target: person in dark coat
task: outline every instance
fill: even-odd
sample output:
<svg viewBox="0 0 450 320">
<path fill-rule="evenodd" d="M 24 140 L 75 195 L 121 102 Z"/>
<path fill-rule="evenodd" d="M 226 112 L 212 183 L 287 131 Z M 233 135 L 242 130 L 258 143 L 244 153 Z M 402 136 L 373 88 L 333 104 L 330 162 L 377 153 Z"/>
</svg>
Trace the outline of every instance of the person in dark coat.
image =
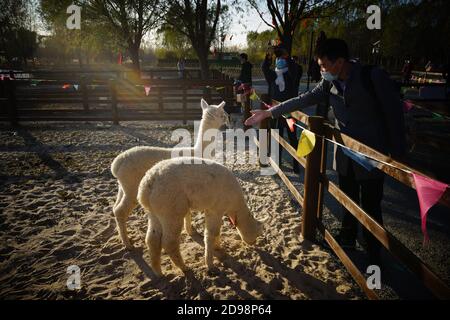
<svg viewBox="0 0 450 320">
<path fill-rule="evenodd" d="M 248 55 L 245 53 L 241 53 L 240 55 L 241 67 L 241 71 L 239 77 L 237 78 L 242 84 L 246 84 L 250 86 L 252 85 L 252 65 L 248 60 Z"/>
<path fill-rule="evenodd" d="M 295 95 L 298 95 L 299 88 L 301 79 L 303 75 L 303 69 L 299 62 L 299 58 L 298 56 L 294 56 L 292 57 L 298 69 L 297 77 L 296 77 L 294 86 L 297 91 L 297 94 Z"/>
<path fill-rule="evenodd" d="M 282 102 L 292 98 L 298 95 L 298 85 L 295 83 L 298 76 L 298 68 L 295 62 L 289 55 L 284 45 L 280 44 L 271 48 L 267 54 L 262 64 L 262 70 L 269 87 L 269 98 Z M 283 136 L 285 130 L 287 131 L 289 142 L 296 150 L 298 143 L 298 141 L 295 128 L 293 133 L 290 131 L 285 118 L 276 119 L 276 123 L 272 123 L 272 127 L 276 127 L 279 131 L 280 136 Z M 299 172 L 298 162 L 294 159 L 293 162 L 293 169 L 295 173 Z M 282 154 L 283 148 L 279 148 L 279 158 L 281 164 Z M 275 54 L 275 69 L 271 68 L 273 57 Z"/>
<path fill-rule="evenodd" d="M 317 49 L 317 56 L 322 72 L 322 80 L 310 91 L 282 103 L 278 106 L 268 110 L 255 110 L 246 124 L 251 125 L 270 117 L 277 118 L 283 114 L 302 109 L 328 100 L 335 114 L 335 126 L 343 133 L 387 155 L 400 160 L 405 153 L 406 145 L 404 118 L 401 100 L 394 83 L 385 71 L 377 67 L 371 68 L 369 74 L 372 90 L 366 85 L 363 70 L 367 70 L 360 63 L 350 60 L 347 44 L 342 39 L 326 39 Z M 339 186 L 345 193 L 365 210 L 375 221 L 382 224 L 381 202 L 383 195 L 384 174 L 377 169 L 369 171 L 348 157 L 341 148 L 335 145 L 335 160 L 333 165 L 339 176 Z M 357 220 L 343 207 L 343 219 L 339 239 L 340 245 L 354 248 L 357 234 Z M 370 264 L 380 265 L 380 243 L 365 230 L 365 235 Z"/>
</svg>

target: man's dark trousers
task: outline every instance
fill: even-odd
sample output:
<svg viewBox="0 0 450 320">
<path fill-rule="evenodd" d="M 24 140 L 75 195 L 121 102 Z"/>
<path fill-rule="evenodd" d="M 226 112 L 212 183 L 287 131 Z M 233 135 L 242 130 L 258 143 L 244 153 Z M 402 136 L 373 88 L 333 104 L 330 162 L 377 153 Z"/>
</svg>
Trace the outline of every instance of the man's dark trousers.
<svg viewBox="0 0 450 320">
<path fill-rule="evenodd" d="M 376 221 L 383 226 L 383 222 L 381 208 L 381 202 L 383 194 L 384 175 L 373 179 L 360 180 L 356 180 L 352 165 L 356 165 L 351 159 L 346 176 L 339 174 L 339 185 L 341 190 L 343 191 L 357 204 Z M 341 232 L 341 236 L 351 241 L 356 240 L 358 223 L 355 217 L 347 210 L 342 205 L 343 215 L 343 219 Z M 363 227 L 365 240 L 366 240 L 370 264 L 380 265 L 380 251 L 381 245 L 378 240 Z"/>
</svg>

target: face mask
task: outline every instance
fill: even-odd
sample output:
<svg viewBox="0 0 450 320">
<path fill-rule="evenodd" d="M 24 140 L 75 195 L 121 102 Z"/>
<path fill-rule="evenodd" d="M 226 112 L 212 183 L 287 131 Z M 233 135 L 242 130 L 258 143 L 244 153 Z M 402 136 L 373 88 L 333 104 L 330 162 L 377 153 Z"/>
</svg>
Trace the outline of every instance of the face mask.
<svg viewBox="0 0 450 320">
<path fill-rule="evenodd" d="M 334 75 L 329 72 L 321 72 L 322 78 L 327 81 L 331 81 L 330 82 L 334 81 L 338 79 L 338 75 Z"/>
<path fill-rule="evenodd" d="M 276 61 L 276 68 L 278 69 L 282 69 L 287 67 L 287 63 L 285 59 L 281 58 L 277 58 Z"/>
</svg>

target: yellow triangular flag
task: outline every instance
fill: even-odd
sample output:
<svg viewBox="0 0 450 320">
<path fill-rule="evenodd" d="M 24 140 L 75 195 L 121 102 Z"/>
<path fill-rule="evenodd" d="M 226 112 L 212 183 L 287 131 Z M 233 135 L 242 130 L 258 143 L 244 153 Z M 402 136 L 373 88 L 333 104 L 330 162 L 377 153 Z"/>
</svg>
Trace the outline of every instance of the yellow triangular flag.
<svg viewBox="0 0 450 320">
<path fill-rule="evenodd" d="M 252 100 L 256 100 L 259 99 L 258 95 L 257 95 L 255 90 L 253 90 L 253 91 L 249 98 Z"/>
<path fill-rule="evenodd" d="M 311 153 L 314 148 L 316 140 L 315 137 L 314 133 L 308 130 L 303 130 L 301 134 L 297 150 L 297 154 L 299 157 L 303 157 Z"/>
</svg>

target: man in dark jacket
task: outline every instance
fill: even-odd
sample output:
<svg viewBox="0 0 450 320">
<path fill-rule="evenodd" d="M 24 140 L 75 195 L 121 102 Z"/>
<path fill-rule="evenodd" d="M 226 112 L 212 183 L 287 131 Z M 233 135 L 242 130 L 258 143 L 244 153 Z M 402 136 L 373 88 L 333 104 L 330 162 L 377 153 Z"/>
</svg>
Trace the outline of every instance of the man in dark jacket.
<svg viewBox="0 0 450 320">
<path fill-rule="evenodd" d="M 295 82 L 298 76 L 298 68 L 296 64 L 289 55 L 285 47 L 282 44 L 271 48 L 267 54 L 262 64 L 262 70 L 269 87 L 269 98 L 282 102 L 292 98 L 298 95 L 298 85 L 297 88 Z M 272 127 L 276 127 L 279 131 L 280 136 L 283 136 L 285 129 L 287 132 L 290 144 L 295 148 L 297 148 L 298 142 L 296 132 L 291 132 L 288 127 L 286 120 L 284 118 L 280 117 Z M 293 169 L 297 174 L 299 171 L 298 162 L 294 159 L 293 162 Z M 275 63 L 275 70 L 271 69 L 272 59 L 272 51 L 276 58 Z M 279 158 L 281 163 L 282 155 L 282 147 L 279 150 Z"/>
<path fill-rule="evenodd" d="M 299 58 L 298 56 L 294 56 L 292 57 L 296 65 L 298 70 L 297 77 L 296 76 L 294 87 L 295 85 L 295 90 L 297 90 L 297 94 L 295 95 L 298 95 L 299 88 L 301 79 L 303 75 L 303 69 L 299 62 Z"/>
<path fill-rule="evenodd" d="M 250 86 L 252 85 L 252 65 L 248 60 L 248 55 L 245 53 L 241 53 L 240 55 L 241 67 L 241 71 L 239 76 L 237 80 L 239 80 L 242 84 L 246 84 Z"/>
<path fill-rule="evenodd" d="M 399 159 L 404 153 L 406 144 L 405 140 L 403 111 L 398 91 L 393 82 L 383 70 L 375 67 L 371 69 L 369 74 L 372 91 L 368 87 L 364 75 L 364 67 L 357 62 L 349 60 L 348 48 L 345 42 L 339 39 L 327 39 L 317 49 L 318 61 L 322 71 L 322 80 L 311 91 L 289 100 L 270 110 L 254 110 L 251 118 L 247 119 L 247 125 L 251 125 L 269 117 L 277 118 L 284 114 L 328 100 L 335 114 L 336 127 L 343 133 L 383 153 Z M 363 167 L 349 158 L 340 148 L 335 149 L 335 161 L 334 166 L 339 175 L 339 182 L 340 188 L 378 222 L 382 225 L 381 203 L 383 192 L 384 174 L 378 170 L 368 171 Z M 357 220 L 343 207 L 344 215 L 339 240 L 342 246 L 355 246 L 357 232 Z M 365 234 L 370 264 L 380 264 L 380 243 L 366 231 Z"/>
</svg>

